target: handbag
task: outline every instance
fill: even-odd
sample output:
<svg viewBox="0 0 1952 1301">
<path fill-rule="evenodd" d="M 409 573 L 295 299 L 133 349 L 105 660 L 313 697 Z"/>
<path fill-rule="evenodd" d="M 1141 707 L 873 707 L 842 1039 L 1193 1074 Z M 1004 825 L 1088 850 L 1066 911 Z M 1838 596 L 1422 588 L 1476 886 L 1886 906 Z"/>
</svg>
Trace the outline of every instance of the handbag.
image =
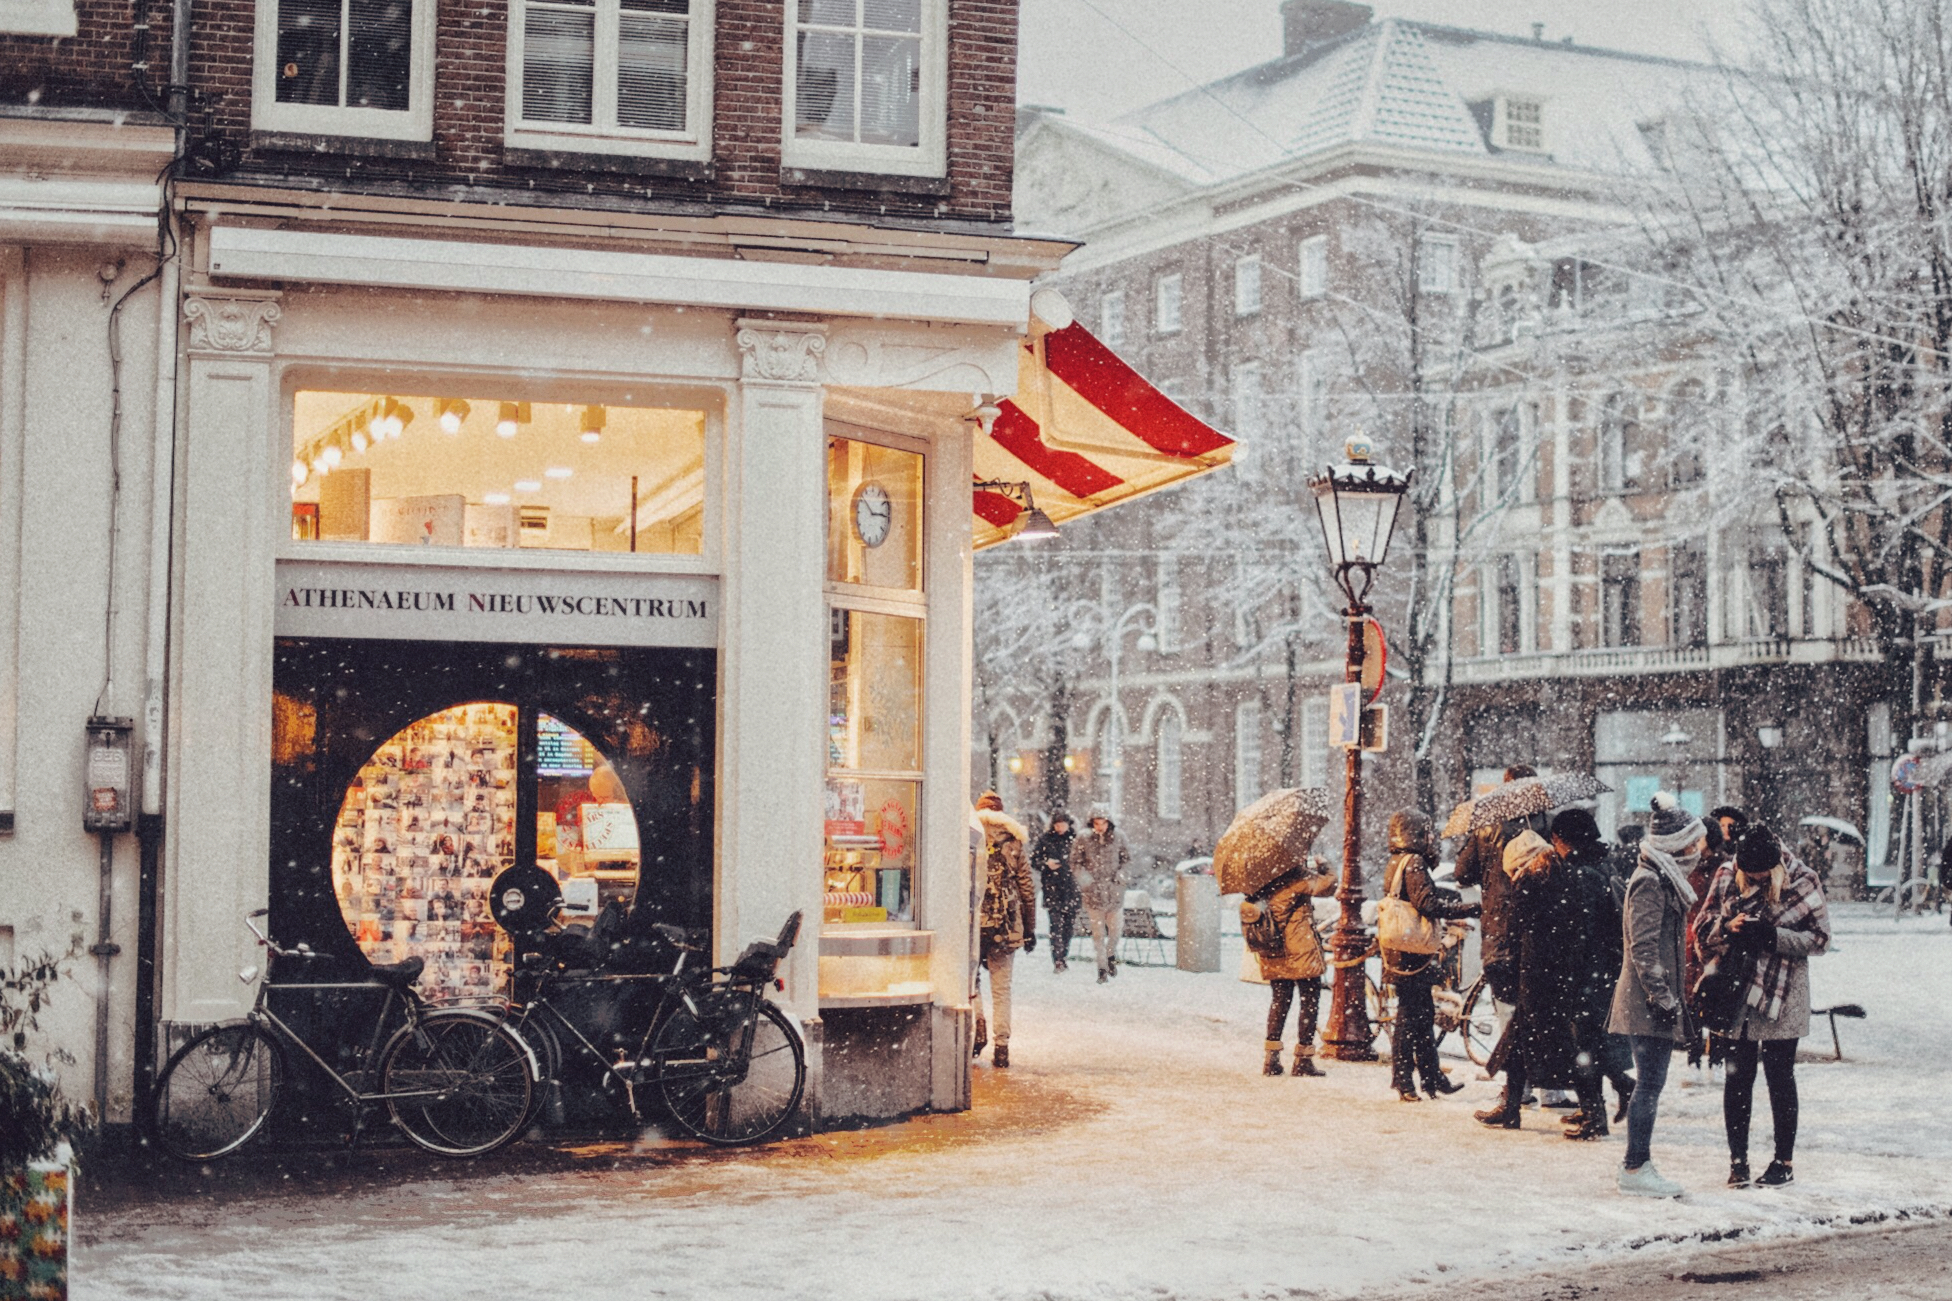
<svg viewBox="0 0 1952 1301">
<path fill-rule="evenodd" d="M 1378 905 L 1378 941 L 1382 949 L 1415 954 L 1436 954 L 1441 952 L 1444 930 L 1441 923 L 1422 914 L 1406 899 L 1399 894 L 1403 873 L 1400 868 L 1386 883 L 1384 896 Z"/>
</svg>

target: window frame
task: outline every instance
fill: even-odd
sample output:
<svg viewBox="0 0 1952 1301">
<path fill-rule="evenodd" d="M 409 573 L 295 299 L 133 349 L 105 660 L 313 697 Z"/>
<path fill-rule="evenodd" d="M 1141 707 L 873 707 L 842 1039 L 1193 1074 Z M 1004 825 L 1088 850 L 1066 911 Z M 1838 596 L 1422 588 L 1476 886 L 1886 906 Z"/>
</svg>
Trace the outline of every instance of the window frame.
<svg viewBox="0 0 1952 1301">
<path fill-rule="evenodd" d="M 1156 724 L 1154 765 L 1155 813 L 1160 821 L 1177 822 L 1184 818 L 1184 723 L 1177 709 L 1169 707 L 1161 711 Z"/>
<path fill-rule="evenodd" d="M 1241 256 L 1234 263 L 1234 314 L 1238 319 L 1261 314 L 1264 302 L 1264 269 L 1262 255 L 1255 253 Z"/>
<path fill-rule="evenodd" d="M 1184 327 L 1184 298 L 1183 273 L 1178 271 L 1160 273 L 1153 278 L 1154 300 L 1153 328 L 1156 335 L 1173 335 L 1181 332 Z M 1167 310 L 1168 301 L 1171 305 L 1170 315 Z M 1167 285 L 1172 288 L 1168 294 Z"/>
<path fill-rule="evenodd" d="M 1461 281 L 1459 269 L 1460 241 L 1454 236 L 1424 234 L 1419 237 L 1417 245 L 1416 288 L 1418 293 L 1435 296 L 1447 296 L 1459 292 Z M 1445 273 L 1441 278 L 1433 274 L 1430 254 L 1437 249 L 1445 250 L 1446 257 L 1442 264 Z"/>
<path fill-rule="evenodd" d="M 73 37 L 79 32 L 76 0 L 0 0 L 0 34 L 30 36 Z"/>
<path fill-rule="evenodd" d="M 1100 296 L 1099 309 L 1099 340 L 1109 346 L 1116 346 L 1124 343 L 1127 320 L 1125 291 L 1121 288 L 1106 291 Z"/>
<path fill-rule="evenodd" d="M 1546 100 L 1541 96 L 1529 94 L 1502 94 L 1497 97 L 1493 137 L 1494 146 L 1505 151 L 1529 154 L 1545 154 L 1549 152 L 1546 119 Z M 1513 130 L 1531 132 L 1536 138 L 1528 144 L 1514 141 Z"/>
<path fill-rule="evenodd" d="M 507 9 L 507 45 L 504 144 L 512 148 L 629 155 L 705 162 L 712 156 L 714 88 L 714 40 L 717 0 L 689 0 L 686 103 L 687 131 L 674 132 L 593 122 L 589 124 L 531 121 L 522 117 L 525 19 L 531 0 L 510 0 Z M 594 15 L 592 117 L 604 101 L 606 47 L 602 36 L 607 14 L 610 28 L 608 50 L 611 118 L 615 119 L 615 85 L 620 43 L 621 0 L 590 0 Z"/>
<path fill-rule="evenodd" d="M 1261 733 L 1262 706 L 1258 699 L 1236 701 L 1234 712 L 1234 759 L 1232 776 L 1237 809 L 1243 808 L 1266 792 L 1261 789 L 1265 775 L 1262 769 L 1263 752 Z M 1245 779 L 1251 774 L 1254 788 L 1250 793 L 1242 789 L 1248 784 Z"/>
<path fill-rule="evenodd" d="M 797 135 L 797 52 L 798 5 L 792 0 L 782 5 L 783 40 L 782 130 L 782 167 L 821 171 L 839 171 L 939 179 L 947 175 L 946 141 L 949 26 L 947 0 L 920 0 L 923 82 L 919 145 L 913 146 L 803 139 Z M 855 0 L 857 16 L 861 13 L 860 0 Z"/>
<path fill-rule="evenodd" d="M 262 0 L 256 5 L 251 124 L 254 130 L 411 142 L 432 141 L 436 40 L 436 0 L 407 0 L 411 6 L 410 31 L 413 48 L 410 58 L 408 109 L 397 110 L 280 103 L 276 98 L 279 0 Z"/>
<path fill-rule="evenodd" d="M 1299 297 L 1305 302 L 1327 298 L 1329 281 L 1328 268 L 1328 235 L 1316 234 L 1302 238 L 1297 244 L 1297 284 Z"/>
</svg>

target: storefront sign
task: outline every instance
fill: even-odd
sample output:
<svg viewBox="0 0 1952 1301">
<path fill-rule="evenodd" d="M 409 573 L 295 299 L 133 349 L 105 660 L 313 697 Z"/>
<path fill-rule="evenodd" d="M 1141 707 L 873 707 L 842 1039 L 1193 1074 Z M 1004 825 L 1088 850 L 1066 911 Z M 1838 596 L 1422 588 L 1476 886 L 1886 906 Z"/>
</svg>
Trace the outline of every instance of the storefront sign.
<svg viewBox="0 0 1952 1301">
<path fill-rule="evenodd" d="M 274 631 L 277 636 L 519 643 L 603 646 L 712 647 L 718 643 L 719 585 L 715 577 L 690 575 L 537 572 L 453 567 L 377 565 L 290 561 L 277 564 L 277 598 Z"/>
</svg>

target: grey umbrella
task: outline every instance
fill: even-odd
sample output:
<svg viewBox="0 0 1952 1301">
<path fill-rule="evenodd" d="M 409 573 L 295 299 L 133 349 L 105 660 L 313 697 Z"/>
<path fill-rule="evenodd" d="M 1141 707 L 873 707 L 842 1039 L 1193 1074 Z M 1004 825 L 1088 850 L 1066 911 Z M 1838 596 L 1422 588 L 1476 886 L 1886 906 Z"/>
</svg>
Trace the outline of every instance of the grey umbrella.
<svg viewBox="0 0 1952 1301">
<path fill-rule="evenodd" d="M 1213 857 L 1213 869 L 1222 893 L 1252 894 L 1285 872 L 1302 864 L 1317 835 L 1330 821 L 1330 797 L 1322 788 L 1285 788 L 1268 793 L 1241 810 L 1217 843 Z"/>
<path fill-rule="evenodd" d="M 1470 829 L 1498 826 L 1508 821 L 1595 798 L 1612 789 L 1589 774 L 1570 773 L 1541 778 L 1533 777 L 1514 780 L 1485 793 L 1474 801 L 1470 815 Z"/>
</svg>

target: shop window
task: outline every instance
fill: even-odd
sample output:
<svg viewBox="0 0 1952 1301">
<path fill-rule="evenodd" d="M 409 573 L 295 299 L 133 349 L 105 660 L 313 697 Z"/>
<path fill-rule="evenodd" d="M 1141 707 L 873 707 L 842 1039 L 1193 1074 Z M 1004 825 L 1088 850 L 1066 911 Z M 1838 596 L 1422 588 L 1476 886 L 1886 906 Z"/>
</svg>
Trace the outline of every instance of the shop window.
<svg viewBox="0 0 1952 1301">
<path fill-rule="evenodd" d="M 785 160 L 789 166 L 919 176 L 942 176 L 945 165 L 947 0 L 796 0 L 788 8 Z"/>
<path fill-rule="evenodd" d="M 435 0 L 277 0 L 257 5 L 256 58 L 252 125 L 259 130 L 344 135 L 383 139 L 425 141 L 431 139 Z"/>
<path fill-rule="evenodd" d="M 829 437 L 829 487 L 828 581 L 906 592 L 919 591 L 922 582 L 922 455 L 844 437 Z"/>
<path fill-rule="evenodd" d="M 922 623 L 917 619 L 835 608 L 831 613 L 824 921 L 835 923 L 913 921 L 914 868 L 917 862 L 917 818 L 921 779 Z"/>
<path fill-rule="evenodd" d="M 291 531 L 295 540 L 449 547 L 698 554 L 702 550 L 705 446 L 704 414 L 694 410 L 532 402 L 486 395 L 463 397 L 404 396 L 351 392 L 299 391 L 294 398 Z"/>
<path fill-rule="evenodd" d="M 699 158 L 709 157 L 712 54 L 713 0 L 527 0 L 510 7 L 510 49 L 509 142 L 517 146 L 637 153 Z"/>
</svg>

